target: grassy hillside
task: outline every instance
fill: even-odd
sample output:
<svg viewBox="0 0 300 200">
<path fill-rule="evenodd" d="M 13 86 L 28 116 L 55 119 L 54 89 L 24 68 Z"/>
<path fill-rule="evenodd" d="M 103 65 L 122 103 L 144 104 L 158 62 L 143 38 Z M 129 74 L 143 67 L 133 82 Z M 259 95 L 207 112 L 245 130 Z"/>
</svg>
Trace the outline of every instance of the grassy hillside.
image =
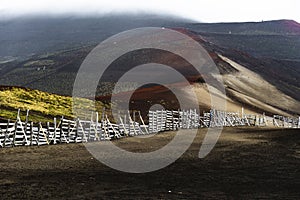
<svg viewBox="0 0 300 200">
<path fill-rule="evenodd" d="M 72 111 L 72 107 L 73 101 L 72 97 L 56 95 L 45 92 L 23 88 L 15 87 L 0 87 L 0 117 L 6 119 L 16 119 L 17 115 L 17 110 L 20 109 L 21 111 L 21 117 L 24 121 L 26 110 L 28 109 L 30 110 L 29 121 L 39 121 L 44 122 L 55 117 L 59 117 L 63 116 L 69 118 L 73 118 L 74 114 Z M 92 101 L 85 99 L 79 99 L 85 109 L 93 110 L 91 105 Z M 100 109 L 104 106 L 101 102 L 97 102 L 96 107 Z"/>
</svg>

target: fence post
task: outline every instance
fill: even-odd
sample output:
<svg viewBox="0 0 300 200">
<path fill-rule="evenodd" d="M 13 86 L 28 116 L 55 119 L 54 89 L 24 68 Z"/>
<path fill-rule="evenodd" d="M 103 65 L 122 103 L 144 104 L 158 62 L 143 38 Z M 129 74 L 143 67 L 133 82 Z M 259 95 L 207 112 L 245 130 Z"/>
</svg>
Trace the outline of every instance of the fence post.
<svg viewBox="0 0 300 200">
<path fill-rule="evenodd" d="M 128 132 L 126 124 L 126 113 L 124 116 L 124 120 L 123 122 L 121 115 L 120 118 L 121 124 L 123 125 L 125 136 L 129 136 L 130 132 Z"/>
<path fill-rule="evenodd" d="M 244 107 L 242 107 L 242 120 L 244 117 Z"/>
<path fill-rule="evenodd" d="M 31 122 L 30 125 L 30 146 L 34 145 L 33 144 L 33 122 Z"/>
<path fill-rule="evenodd" d="M 37 143 L 39 147 L 40 132 L 41 124 L 41 123 L 42 122 L 39 122 L 38 128 L 38 132 Z"/>
<path fill-rule="evenodd" d="M 99 118 L 99 114 L 100 113 L 96 112 L 96 122 L 95 127 L 96 125 L 95 130 L 95 138 L 99 138 L 97 139 L 100 140 L 100 135 L 99 137 L 98 130 Z"/>
<path fill-rule="evenodd" d="M 47 129 L 46 134 L 48 139 L 49 145 L 51 141 L 50 140 L 50 122 L 47 122 Z"/>
<path fill-rule="evenodd" d="M 148 130 L 143 119 L 141 115 L 141 113 L 142 112 L 138 111 L 141 122 L 145 129 L 147 135 L 148 134 L 149 134 Z M 149 127 L 148 126 L 148 128 L 149 128 Z"/>
<path fill-rule="evenodd" d="M 57 122 L 55 117 L 54 120 L 54 144 L 56 144 L 56 138 L 57 126 Z"/>
<path fill-rule="evenodd" d="M 134 123 L 131 117 L 130 112 L 129 110 L 128 112 L 129 122 L 132 126 L 133 124 L 133 131 L 134 135 L 137 135 L 135 128 L 135 121 Z M 131 127 L 130 124 L 129 127 Z"/>
<path fill-rule="evenodd" d="M 67 143 L 71 142 L 70 141 L 70 136 L 71 126 L 71 122 L 68 122 L 68 127 L 67 136 L 66 140 L 67 138 Z"/>
<path fill-rule="evenodd" d="M 62 142 L 63 128 L 62 124 L 63 126 L 62 120 L 63 122 L 63 118 L 62 116 L 59 126 L 60 124 L 60 138 L 59 139 L 61 144 Z"/>
<path fill-rule="evenodd" d="M 138 134 L 136 131 L 136 121 L 135 110 L 133 110 L 133 118 L 132 122 L 135 135 L 139 135 Z"/>
<path fill-rule="evenodd" d="M 7 146 L 6 145 L 6 141 L 8 136 L 8 132 L 10 121 L 10 120 L 9 118 L 7 122 L 7 126 L 6 130 L 4 134 L 6 134 L 4 136 L 4 140 L 3 147 Z"/>
<path fill-rule="evenodd" d="M 4 143 L 4 148 L 6 143 L 7 137 L 9 137 L 8 132 L 10 121 L 10 119 L 8 119 L 7 126 L 5 134 Z"/>
<path fill-rule="evenodd" d="M 75 138 L 75 143 L 77 143 L 78 134 L 79 126 L 79 120 L 77 117 L 76 121 L 76 125 Z M 83 138 L 82 139 L 83 141 Z"/>
<path fill-rule="evenodd" d="M 16 121 L 14 125 L 15 129 L 14 131 L 13 138 L 12 146 L 15 146 L 15 142 L 17 131 L 18 126 L 18 122 Z"/>
<path fill-rule="evenodd" d="M 26 145 L 30 145 L 28 144 L 29 142 L 27 140 L 27 129 L 28 123 L 29 111 L 27 108 L 25 122 L 23 130 L 24 128 L 23 132 L 24 130 L 24 138 L 25 136 L 24 140 L 25 138 L 24 142 L 26 142 Z"/>
<path fill-rule="evenodd" d="M 20 109 L 18 109 L 17 116 L 17 120 L 20 119 Z"/>
</svg>

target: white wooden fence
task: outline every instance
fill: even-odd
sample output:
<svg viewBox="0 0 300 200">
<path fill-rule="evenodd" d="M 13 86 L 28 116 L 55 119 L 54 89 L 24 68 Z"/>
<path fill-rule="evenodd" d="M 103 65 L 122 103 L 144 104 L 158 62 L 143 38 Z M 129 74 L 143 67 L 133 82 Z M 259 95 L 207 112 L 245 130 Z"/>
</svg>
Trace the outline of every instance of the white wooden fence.
<svg viewBox="0 0 300 200">
<path fill-rule="evenodd" d="M 10 120 L 4 123 L 0 123 L 0 147 L 30 146 L 35 145 L 45 145 L 67 143 L 77 143 L 98 141 L 115 139 L 128 136 L 144 135 L 167 131 L 182 129 L 194 129 L 206 127 L 242 126 L 265 126 L 271 123 L 275 126 L 289 128 L 300 128 L 300 117 L 296 118 L 290 118 L 276 115 L 271 119 L 264 116 L 249 115 L 215 110 L 201 114 L 196 112 L 196 110 L 180 110 L 176 111 L 163 110 L 149 111 L 147 125 L 138 111 L 133 111 L 131 115 L 129 113 L 123 116 L 119 115 L 118 122 L 112 123 L 104 112 L 99 121 L 99 113 L 93 113 L 90 120 L 82 120 L 78 119 L 74 120 L 64 119 L 64 116 L 58 121 L 55 117 L 52 122 L 44 123 L 34 123 L 28 121 L 28 117 L 29 111 L 27 111 L 26 119 L 23 123 L 20 118 L 20 110 L 18 113 L 16 121 Z"/>
<path fill-rule="evenodd" d="M 297 118 L 293 117 L 287 117 L 278 115 L 274 115 L 273 118 L 273 125 L 278 127 L 289 128 L 300 128 L 300 117 Z"/>
</svg>

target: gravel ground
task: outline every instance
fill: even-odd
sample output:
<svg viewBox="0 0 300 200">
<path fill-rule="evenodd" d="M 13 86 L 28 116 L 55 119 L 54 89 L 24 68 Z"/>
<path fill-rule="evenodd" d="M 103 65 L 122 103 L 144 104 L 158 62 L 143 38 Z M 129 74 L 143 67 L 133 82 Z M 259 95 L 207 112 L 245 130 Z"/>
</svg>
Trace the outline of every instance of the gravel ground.
<svg viewBox="0 0 300 200">
<path fill-rule="evenodd" d="M 167 167 L 158 171 L 142 174 L 132 174 L 116 171 L 102 164 L 92 157 L 82 144 L 70 144 L 35 147 L 24 147 L 0 149 L 0 199 L 300 199 L 300 130 L 255 128 L 225 128 L 216 146 L 210 154 L 202 160 L 197 157 L 206 129 L 199 129 L 194 142 L 186 153 L 174 163 Z M 113 142 L 118 146 L 133 152 L 145 152 L 157 149 L 168 143 L 174 136 L 175 132 L 160 133 L 148 139 L 138 137 L 126 138 Z"/>
</svg>

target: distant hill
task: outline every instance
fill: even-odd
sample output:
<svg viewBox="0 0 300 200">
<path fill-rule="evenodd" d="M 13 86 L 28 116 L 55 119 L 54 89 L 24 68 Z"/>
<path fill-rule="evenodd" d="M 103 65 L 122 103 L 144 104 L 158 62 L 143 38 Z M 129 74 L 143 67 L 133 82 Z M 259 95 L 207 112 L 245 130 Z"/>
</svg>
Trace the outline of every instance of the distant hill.
<svg viewBox="0 0 300 200">
<path fill-rule="evenodd" d="M 300 56 L 299 52 L 300 46 L 300 35 L 241 35 L 227 34 L 205 33 L 197 33 L 200 35 L 206 40 L 211 42 L 219 46 L 230 49 L 235 50 L 242 51 L 251 55 L 258 58 L 268 58 L 288 60 L 293 60 L 300 61 Z"/>
<path fill-rule="evenodd" d="M 171 16 L 143 14 L 135 15 L 127 15 L 110 15 L 99 17 L 51 17 L 19 18 L 6 21 L 0 21 L 0 38 L 1 42 L 0 49 L 0 57 L 27 57 L 31 55 L 39 55 L 82 46 L 92 44 L 97 44 L 109 37 L 120 32 L 139 27 L 158 27 L 165 26 L 170 27 L 185 26 L 186 23 L 191 23 L 192 21 L 181 18 Z"/>
<path fill-rule="evenodd" d="M 200 32 L 212 33 L 227 34 L 250 35 L 300 35 L 300 25 L 298 22 L 291 20 L 276 20 L 272 21 L 252 22 L 230 23 L 194 23 L 187 26 L 195 31 Z"/>
<path fill-rule="evenodd" d="M 257 57 L 268 57 L 284 59 L 296 59 L 300 60 L 299 47 L 300 49 L 300 24 L 291 20 L 283 20 L 260 22 L 230 23 L 195 23 L 184 19 L 167 16 L 149 15 L 114 15 L 110 16 L 81 18 L 75 17 L 56 17 L 25 18 L 6 21 L 0 21 L 0 36 L 1 40 L 0 53 L 0 63 L 18 58 L 28 58 L 33 55 L 39 55 L 89 45 L 96 45 L 108 37 L 123 31 L 139 27 L 162 26 L 173 28 L 174 27 L 183 27 L 200 34 L 209 41 L 221 46 L 243 51 Z"/>
<path fill-rule="evenodd" d="M 191 24 L 186 27 L 202 36 L 204 39 L 217 45 L 225 48 L 237 50 L 245 52 L 253 56 L 261 58 L 267 58 L 291 60 L 300 60 L 300 55 L 299 51 L 300 47 L 300 24 L 291 20 L 279 20 L 275 21 L 257 22 L 235 23 L 217 23 L 209 24 L 203 23 Z"/>
</svg>

